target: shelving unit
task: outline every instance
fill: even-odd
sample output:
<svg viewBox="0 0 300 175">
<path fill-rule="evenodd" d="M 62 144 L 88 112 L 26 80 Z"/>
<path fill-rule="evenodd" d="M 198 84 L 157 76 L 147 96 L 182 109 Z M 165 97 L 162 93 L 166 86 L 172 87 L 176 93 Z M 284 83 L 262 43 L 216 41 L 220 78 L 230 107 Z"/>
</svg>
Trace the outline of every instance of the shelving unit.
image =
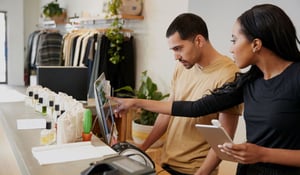
<svg viewBox="0 0 300 175">
<path fill-rule="evenodd" d="M 110 18 L 100 17 L 87 17 L 85 18 L 76 18 L 70 19 L 70 23 L 73 24 L 78 24 L 83 23 L 86 24 L 84 23 L 92 24 L 105 23 L 109 23 L 113 20 L 112 18 L 108 19 Z M 124 20 L 143 20 L 144 18 L 143 16 L 129 15 L 121 15 L 120 18 Z"/>
<path fill-rule="evenodd" d="M 44 21 L 40 24 L 35 25 L 39 28 L 48 29 L 58 28 L 58 29 L 62 28 L 66 30 L 70 28 L 71 29 L 74 27 L 78 27 L 88 25 L 96 25 L 94 24 L 105 25 L 105 24 L 109 25 L 113 19 L 109 19 L 104 17 L 88 17 L 84 18 L 73 18 L 68 20 L 70 21 L 63 24 L 54 24 L 56 23 L 52 20 L 48 20 Z M 143 20 L 144 18 L 144 16 L 131 15 L 124 15 L 126 14 L 122 15 L 121 14 L 120 18 L 127 21 L 139 20 Z"/>
<path fill-rule="evenodd" d="M 143 20 L 144 18 L 144 16 L 128 15 L 123 14 L 122 17 L 122 19 L 135 20 Z"/>
</svg>

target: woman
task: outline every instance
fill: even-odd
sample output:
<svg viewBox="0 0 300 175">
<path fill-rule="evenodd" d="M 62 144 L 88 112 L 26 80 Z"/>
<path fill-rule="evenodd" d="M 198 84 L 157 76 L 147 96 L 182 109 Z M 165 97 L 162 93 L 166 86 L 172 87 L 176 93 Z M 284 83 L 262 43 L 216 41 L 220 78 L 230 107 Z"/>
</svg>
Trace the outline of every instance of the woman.
<svg viewBox="0 0 300 175">
<path fill-rule="evenodd" d="M 240 144 L 231 144 L 225 143 L 219 146 L 221 150 L 234 157 L 238 163 L 237 175 L 300 175 L 300 102 L 300 54 L 296 44 L 300 42 L 297 37 L 295 28 L 290 19 L 283 10 L 276 6 L 268 4 L 264 4 L 255 6 L 242 14 L 237 20 L 233 27 L 232 40 L 233 44 L 231 50 L 237 64 L 241 69 L 251 65 L 249 72 L 237 74 L 236 81 L 227 84 L 201 99 L 194 102 L 175 102 L 171 103 L 167 102 L 148 101 L 139 99 L 115 99 L 120 105 L 117 111 L 121 111 L 131 107 L 140 107 L 152 111 L 174 115 L 197 116 L 204 115 L 211 112 L 220 111 L 238 104 L 244 103 L 244 115 L 246 126 L 247 142 Z"/>
</svg>

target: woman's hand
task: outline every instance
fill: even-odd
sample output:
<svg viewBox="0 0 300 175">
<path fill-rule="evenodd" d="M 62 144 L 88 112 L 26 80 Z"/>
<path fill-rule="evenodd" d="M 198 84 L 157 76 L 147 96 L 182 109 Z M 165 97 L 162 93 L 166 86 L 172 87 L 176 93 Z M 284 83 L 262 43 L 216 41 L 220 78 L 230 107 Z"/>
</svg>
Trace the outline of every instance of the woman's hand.
<svg viewBox="0 0 300 175">
<path fill-rule="evenodd" d="M 148 111 L 160 113 L 164 114 L 169 115 L 171 114 L 172 106 L 172 101 L 167 101 L 169 102 L 164 101 L 148 100 L 144 99 L 132 98 L 124 98 L 110 97 L 106 97 L 112 101 L 112 102 L 117 104 L 114 110 L 115 113 L 126 112 L 130 108 L 139 108 L 144 109 Z"/>
<path fill-rule="evenodd" d="M 236 144 L 226 143 L 222 144 L 224 145 L 220 145 L 218 146 L 222 152 L 224 152 L 229 155 L 234 157 L 235 158 L 237 162 L 244 164 L 251 164 L 259 162 L 263 162 L 263 152 L 265 148 L 254 144 L 248 143 Z"/>
<path fill-rule="evenodd" d="M 116 103 L 116 105 L 114 105 L 114 112 L 116 116 L 119 116 L 124 113 L 127 113 L 128 109 L 134 107 L 135 105 L 135 99 L 124 98 L 110 97 L 106 97 L 109 99 L 114 103 Z"/>
</svg>

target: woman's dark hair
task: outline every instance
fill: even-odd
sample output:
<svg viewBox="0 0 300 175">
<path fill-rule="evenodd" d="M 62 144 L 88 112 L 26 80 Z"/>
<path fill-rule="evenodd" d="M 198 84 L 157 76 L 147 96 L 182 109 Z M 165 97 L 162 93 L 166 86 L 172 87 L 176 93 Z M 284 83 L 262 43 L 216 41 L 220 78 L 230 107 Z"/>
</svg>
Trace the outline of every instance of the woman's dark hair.
<svg viewBox="0 0 300 175">
<path fill-rule="evenodd" d="M 285 12 L 280 8 L 276 6 L 269 4 L 264 4 L 262 5 L 257 5 L 245 12 L 237 19 L 241 26 L 241 32 L 246 36 L 249 41 L 251 41 L 256 38 L 258 38 L 262 41 L 262 45 L 270 50 L 283 59 L 290 61 L 296 62 L 300 61 L 300 54 L 296 43 L 300 43 L 297 37 L 296 30 L 292 22 Z"/>
<path fill-rule="evenodd" d="M 190 13 L 183 13 L 176 17 L 169 26 L 166 32 L 166 36 L 167 38 L 174 34 L 176 32 L 178 32 L 182 40 L 184 40 L 193 39 L 196 35 L 200 34 L 207 40 L 209 40 L 208 31 L 206 24 L 202 18 L 194 14 Z"/>
<path fill-rule="evenodd" d="M 241 28 L 241 32 L 246 36 L 249 41 L 251 41 L 256 38 L 261 39 L 263 47 L 267 48 L 277 55 L 283 59 L 294 62 L 300 61 L 300 53 L 296 43 L 300 43 L 297 37 L 296 30 L 292 22 L 285 12 L 280 8 L 276 6 L 269 4 L 264 4 L 260 5 L 257 5 L 246 11 L 236 20 L 240 23 Z M 263 75 L 256 65 L 252 65 L 249 71 L 245 73 L 238 73 L 234 82 L 229 83 L 218 89 L 214 90 L 213 94 L 227 93 L 243 86 L 245 82 L 254 80 Z"/>
</svg>

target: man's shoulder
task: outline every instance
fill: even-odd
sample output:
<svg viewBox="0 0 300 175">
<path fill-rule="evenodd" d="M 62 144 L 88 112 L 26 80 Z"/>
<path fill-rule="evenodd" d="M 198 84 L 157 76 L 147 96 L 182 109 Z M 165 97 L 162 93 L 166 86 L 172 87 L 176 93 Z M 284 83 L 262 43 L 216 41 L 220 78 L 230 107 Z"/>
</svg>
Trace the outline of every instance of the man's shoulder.
<svg viewBox="0 0 300 175">
<path fill-rule="evenodd" d="M 235 64 L 233 59 L 225 55 L 224 55 L 219 58 L 221 59 L 218 59 L 219 61 L 229 64 L 235 65 L 237 68 L 236 64 Z"/>
<path fill-rule="evenodd" d="M 178 75 L 177 76 L 183 73 L 184 72 L 189 70 L 190 69 L 186 69 L 182 64 L 176 64 L 174 71 L 174 75 Z"/>
<path fill-rule="evenodd" d="M 221 56 L 219 60 L 218 58 L 219 65 L 220 67 L 226 70 L 228 69 L 233 71 L 235 72 L 240 70 L 236 64 L 234 63 L 233 59 L 232 59 L 227 56 L 223 56 L 222 58 Z"/>
</svg>

